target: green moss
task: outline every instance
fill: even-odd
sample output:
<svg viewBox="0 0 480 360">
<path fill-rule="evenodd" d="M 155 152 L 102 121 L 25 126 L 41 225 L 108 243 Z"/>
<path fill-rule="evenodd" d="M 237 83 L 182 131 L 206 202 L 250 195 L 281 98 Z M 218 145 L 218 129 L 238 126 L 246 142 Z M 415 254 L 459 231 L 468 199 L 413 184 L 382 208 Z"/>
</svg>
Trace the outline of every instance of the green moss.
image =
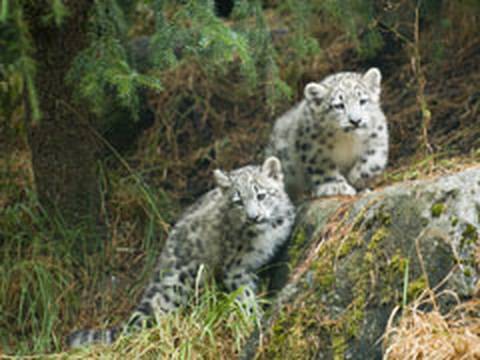
<svg viewBox="0 0 480 360">
<path fill-rule="evenodd" d="M 380 225 L 387 226 L 391 225 L 392 221 L 391 216 L 384 208 L 385 207 L 382 207 L 377 210 L 376 211 L 375 215 L 365 224 L 367 229 Z"/>
<path fill-rule="evenodd" d="M 342 240 L 339 248 L 337 252 L 337 256 L 338 258 L 342 258 L 350 254 L 354 248 L 361 246 L 362 241 L 361 237 L 357 234 L 355 233 L 351 233 L 346 239 Z"/>
<path fill-rule="evenodd" d="M 310 267 L 311 273 L 313 273 L 313 282 L 315 285 L 315 290 L 317 294 L 323 295 L 329 292 L 333 289 L 333 285 L 335 284 L 336 278 L 334 271 L 334 263 L 336 248 L 338 248 L 331 243 L 326 243 L 321 248 L 317 255 L 317 259 L 313 261 Z"/>
<path fill-rule="evenodd" d="M 324 274 L 319 274 L 318 278 L 317 276 L 318 281 L 318 285 L 320 286 L 322 290 L 330 290 L 333 285 L 335 282 L 335 275 L 332 273 L 334 272 L 328 272 Z"/>
<path fill-rule="evenodd" d="M 451 226 L 454 227 L 458 225 L 459 220 L 456 216 L 452 216 L 451 219 Z"/>
<path fill-rule="evenodd" d="M 401 288 L 404 277 L 405 272 L 407 268 L 408 258 L 404 256 L 399 250 L 391 257 L 386 266 L 379 276 L 380 276 L 382 283 L 380 294 L 380 301 L 382 304 L 397 303 L 400 301 L 401 292 L 398 290 Z"/>
<path fill-rule="evenodd" d="M 407 299 L 412 300 L 416 299 L 421 292 L 426 288 L 427 284 L 426 279 L 422 276 L 417 279 L 408 283 L 407 292 Z"/>
<path fill-rule="evenodd" d="M 375 219 L 381 224 L 386 226 L 391 225 L 392 221 L 391 216 L 389 213 L 385 212 L 383 208 L 376 214 Z"/>
<path fill-rule="evenodd" d="M 368 252 L 366 254 L 365 252 L 365 257 L 364 257 L 366 265 L 367 264 L 372 264 L 374 262 L 375 258 L 374 254 L 372 252 Z"/>
<path fill-rule="evenodd" d="M 465 268 L 463 271 L 464 276 L 469 277 L 473 276 L 472 275 L 472 270 L 468 268 Z"/>
<path fill-rule="evenodd" d="M 344 358 L 346 348 L 350 348 L 353 343 L 365 336 L 364 332 L 368 331 L 377 336 L 377 327 L 368 325 L 385 315 L 379 309 L 391 309 L 402 303 L 404 289 L 409 300 L 413 299 L 426 288 L 427 281 L 419 273 L 418 259 L 412 255 L 412 241 L 431 220 L 428 211 L 431 201 L 427 207 L 427 216 L 422 216 L 424 209 L 417 201 L 407 197 L 401 197 L 381 206 L 367 207 L 371 210 L 368 214 L 364 211 L 344 223 L 336 223 L 335 235 L 319 247 L 319 251 L 302 272 L 313 274 L 313 278 L 304 279 L 297 285 L 307 284 L 294 301 L 283 308 L 288 314 L 284 323 L 275 323 L 280 334 L 276 339 L 276 350 L 261 358 L 282 358 L 288 354 L 288 358 L 309 358 L 310 353 L 318 354 L 319 349 L 329 349 L 321 354 L 336 359 Z M 309 231 L 305 233 L 295 233 L 294 245 L 304 244 L 309 236 Z M 411 278 L 410 283 L 404 284 L 409 254 L 412 256 L 409 274 Z M 433 212 L 438 215 L 445 212 L 445 206 L 434 206 Z M 307 247 L 303 245 L 294 250 L 303 252 Z M 468 238 L 472 231 L 469 227 L 464 235 Z"/>
<path fill-rule="evenodd" d="M 473 225 L 469 223 L 467 223 L 463 232 L 462 233 L 462 237 L 460 243 L 460 248 L 462 249 L 466 246 L 474 244 L 478 241 L 478 235 L 477 228 Z"/>
<path fill-rule="evenodd" d="M 318 334 L 325 331 L 325 340 L 329 338 L 332 348 L 333 359 L 343 358 L 345 349 L 350 340 L 360 337 L 365 319 L 367 303 L 371 300 L 372 285 L 379 281 L 387 284 L 384 294 L 389 296 L 386 302 L 392 301 L 396 279 L 403 279 L 402 275 L 405 268 L 406 260 L 399 254 L 395 254 L 388 263 L 384 257 L 385 251 L 383 244 L 390 232 L 385 224 L 391 220 L 383 216 L 381 226 L 373 232 L 367 245 L 364 240 L 366 234 L 359 231 L 351 231 L 347 237 L 334 242 L 329 242 L 322 247 L 309 269 L 314 274 L 313 289 L 311 284 L 294 303 L 284 308 L 280 317 L 272 328 L 273 333 L 269 341 L 267 353 L 264 354 L 264 358 L 279 358 L 288 353 L 289 358 L 308 358 L 318 347 Z M 332 319 L 329 309 L 329 301 L 335 300 L 327 300 L 324 308 L 319 309 L 318 304 L 319 295 L 324 296 L 332 292 L 335 282 L 339 286 L 336 288 L 351 287 L 351 302 L 339 318 Z M 301 230 L 296 233 L 293 240 L 295 248 L 291 255 L 296 259 L 301 258 L 304 248 L 305 232 Z M 344 262 L 342 267 L 346 268 L 345 277 L 335 271 L 340 262 Z M 376 276 L 377 280 L 372 281 L 372 276 Z"/>
<path fill-rule="evenodd" d="M 304 279 L 296 285 L 303 289 L 300 296 L 287 306 L 283 307 L 272 327 L 268 336 L 268 347 L 262 349 L 262 358 L 283 358 L 287 353 L 289 358 L 313 358 L 318 348 L 318 334 L 324 332 L 329 335 L 339 331 L 334 330 L 332 322 L 323 322 L 319 320 L 325 318 L 327 308 L 319 304 L 318 299 L 331 291 L 336 280 L 333 264 L 338 250 L 338 243 L 327 242 L 320 249 L 315 259 L 305 273 L 313 273 L 313 281 Z M 301 229 L 296 232 L 292 241 L 295 247 L 294 251 L 291 255 L 294 261 L 301 260 L 305 254 L 305 231 Z M 342 339 L 340 336 L 335 346 L 340 352 Z M 325 339 L 329 339 L 326 334 Z"/>
<path fill-rule="evenodd" d="M 297 229 L 292 238 L 291 244 L 288 251 L 290 261 L 291 266 L 296 265 L 300 258 L 303 253 L 302 249 L 303 250 L 305 246 L 306 238 L 305 230 L 303 228 Z"/>
<path fill-rule="evenodd" d="M 356 295 L 353 301 L 348 309 L 345 314 L 343 321 L 342 320 L 344 333 L 350 338 L 357 338 L 365 315 L 366 297 L 366 288 L 360 286 L 355 290 L 361 290 Z"/>
<path fill-rule="evenodd" d="M 371 251 L 375 251 L 379 246 L 382 241 L 383 240 L 387 237 L 388 233 L 388 231 L 386 227 L 382 226 L 373 234 L 367 248 Z"/>
<path fill-rule="evenodd" d="M 410 245 L 403 244 L 403 231 L 391 226 L 400 214 L 407 217 L 401 228 L 405 226 L 414 226 L 413 233 L 422 228 L 420 214 L 415 203 L 406 202 L 375 209 L 375 213 L 367 220 L 364 212 L 356 216 L 349 224 L 338 224 L 335 237 L 329 239 L 321 247 L 313 260 L 303 272 L 313 274 L 313 280 L 309 278 L 308 285 L 294 301 L 283 308 L 284 313 L 284 321 L 275 321 L 275 339 L 269 340 L 268 353 L 262 358 L 281 358 L 288 354 L 288 358 L 308 358 L 311 353 L 317 354 L 319 347 L 328 347 L 334 359 L 344 357 L 345 350 L 350 344 L 363 336 L 362 332 L 369 329 L 365 327 L 366 322 L 374 319 L 379 315 L 369 309 L 381 306 L 392 307 L 401 303 L 403 295 L 403 285 Z M 292 255 L 295 260 L 302 261 L 309 235 L 307 231 L 300 230 L 294 234 Z M 425 279 L 418 279 L 412 270 L 413 281 L 406 290 L 411 299 L 426 287 Z M 344 309 L 338 314 L 337 308 Z M 342 299 L 342 304 L 338 303 L 338 298 Z M 343 233 L 348 235 L 336 238 Z M 306 279 L 299 284 L 308 283 Z M 271 343 L 275 344 L 272 350 Z"/>
<path fill-rule="evenodd" d="M 346 238 L 327 243 L 321 249 L 309 269 L 314 274 L 313 287 L 309 286 L 298 299 L 284 309 L 281 315 L 272 328 L 272 332 L 264 358 L 282 358 L 287 352 L 289 358 L 309 358 L 315 356 L 318 346 L 318 333 L 325 333 L 325 346 L 330 340 L 333 358 L 339 359 L 344 357 L 344 352 L 349 339 L 359 337 L 365 314 L 366 300 L 368 292 L 369 272 L 362 266 L 354 266 L 348 273 L 348 278 L 337 278 L 334 265 L 339 261 L 343 261 L 357 265 L 362 263 L 363 256 L 353 259 L 342 259 L 351 254 L 354 248 L 365 247 L 362 235 L 356 232 L 351 232 Z M 352 290 L 352 302 L 339 318 L 333 319 L 328 311 L 329 306 L 319 307 L 319 295 L 324 296 L 332 291 L 334 283 L 338 281 L 345 281 L 355 284 Z M 295 235 L 294 244 L 302 244 L 304 233 L 300 232 Z"/>
<path fill-rule="evenodd" d="M 375 261 L 376 254 L 373 252 L 359 250 L 354 252 L 352 256 L 344 260 L 348 264 L 344 264 L 347 277 L 340 279 L 340 287 L 351 287 L 351 292 L 352 298 L 350 302 L 336 327 L 343 332 L 345 339 L 359 338 L 365 314 L 366 305 L 371 283 L 371 270 Z M 356 240 L 344 241 L 344 244 L 352 244 L 366 248 L 363 238 L 364 235 L 357 233 L 349 237 Z M 369 256 L 372 261 L 364 260 Z"/>
<path fill-rule="evenodd" d="M 391 259 L 389 265 L 389 269 L 393 272 L 399 274 L 403 274 L 405 271 L 407 264 L 407 258 L 403 257 L 398 253 L 396 253 Z"/>
<path fill-rule="evenodd" d="M 284 308 L 275 322 L 271 329 L 268 346 L 265 350 L 262 358 L 282 358 L 286 352 L 290 358 L 312 358 L 317 345 L 317 332 L 320 326 L 316 317 L 311 316 L 320 312 L 317 302 L 312 302 L 314 296 L 309 295 L 307 299 L 300 304 L 296 303 L 292 304 L 292 307 Z"/>
<path fill-rule="evenodd" d="M 365 220 L 365 215 L 367 211 L 367 208 L 363 209 L 356 215 L 356 216 L 353 222 L 353 224 L 351 230 L 354 232 L 358 231 L 363 224 Z"/>
<path fill-rule="evenodd" d="M 436 203 L 432 205 L 431 209 L 431 213 L 432 217 L 437 218 L 439 217 L 445 212 L 446 206 L 444 203 Z"/>
<path fill-rule="evenodd" d="M 377 256 L 374 263 L 378 268 L 377 275 L 379 286 L 377 291 L 380 303 L 384 305 L 394 303 L 396 304 L 400 301 L 401 295 L 400 289 L 402 285 L 402 279 L 404 278 L 404 274 L 407 267 L 407 263 L 408 259 L 398 250 L 390 259 L 382 259 Z"/>
<path fill-rule="evenodd" d="M 465 239 L 475 242 L 478 240 L 478 235 L 476 227 L 471 224 L 467 224 L 465 229 L 462 235 Z"/>
<path fill-rule="evenodd" d="M 333 359 L 336 360 L 343 360 L 345 357 L 345 352 L 347 345 L 344 335 L 341 333 L 334 332 L 331 337 L 332 346 L 333 354 Z"/>
</svg>

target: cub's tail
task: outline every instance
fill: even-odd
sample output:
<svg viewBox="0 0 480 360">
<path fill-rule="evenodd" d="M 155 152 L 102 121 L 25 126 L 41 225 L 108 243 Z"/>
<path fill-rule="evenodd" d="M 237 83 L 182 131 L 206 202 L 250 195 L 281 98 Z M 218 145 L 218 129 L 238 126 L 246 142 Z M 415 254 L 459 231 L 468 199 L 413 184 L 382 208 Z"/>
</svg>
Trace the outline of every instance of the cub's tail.
<svg viewBox="0 0 480 360">
<path fill-rule="evenodd" d="M 75 348 L 91 344 L 110 344 L 114 342 L 120 334 L 122 330 L 121 328 L 117 327 L 115 328 L 99 330 L 96 329 L 80 330 L 73 333 L 67 337 L 67 345 L 71 348 Z"/>
</svg>

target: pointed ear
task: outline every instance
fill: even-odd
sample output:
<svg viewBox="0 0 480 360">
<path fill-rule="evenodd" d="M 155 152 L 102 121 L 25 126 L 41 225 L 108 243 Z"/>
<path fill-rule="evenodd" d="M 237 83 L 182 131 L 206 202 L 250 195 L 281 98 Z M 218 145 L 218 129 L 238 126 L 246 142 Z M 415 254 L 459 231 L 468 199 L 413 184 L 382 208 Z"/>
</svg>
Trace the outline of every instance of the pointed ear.
<svg viewBox="0 0 480 360">
<path fill-rule="evenodd" d="M 312 83 L 307 84 L 304 90 L 304 95 L 307 100 L 314 101 L 317 103 L 321 102 L 321 99 L 325 96 L 327 92 L 327 88 L 323 85 L 318 83 L 310 82 Z"/>
<path fill-rule="evenodd" d="M 262 166 L 262 172 L 267 176 L 277 181 L 283 181 L 283 175 L 281 163 L 279 159 L 275 157 L 271 157 L 267 158 L 264 162 Z"/>
<path fill-rule="evenodd" d="M 214 177 L 216 185 L 222 188 L 227 188 L 231 186 L 231 182 L 229 177 L 222 171 L 218 169 L 217 169 L 215 170 L 214 171 Z"/>
<path fill-rule="evenodd" d="M 379 69 L 374 67 L 375 68 L 371 68 L 362 76 L 362 80 L 367 87 L 377 96 L 379 96 L 381 91 L 381 81 L 382 77 L 381 73 Z"/>
</svg>

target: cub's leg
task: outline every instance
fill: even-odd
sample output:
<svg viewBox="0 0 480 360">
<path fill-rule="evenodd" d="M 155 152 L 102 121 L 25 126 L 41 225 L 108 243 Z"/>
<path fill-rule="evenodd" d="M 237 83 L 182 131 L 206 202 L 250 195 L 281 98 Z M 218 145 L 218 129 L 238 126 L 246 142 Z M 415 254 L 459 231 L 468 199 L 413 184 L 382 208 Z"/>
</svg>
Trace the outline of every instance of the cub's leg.
<svg viewBox="0 0 480 360">
<path fill-rule="evenodd" d="M 362 155 L 349 172 L 348 177 L 349 182 L 357 189 L 363 189 L 367 187 L 369 180 L 378 175 L 385 169 L 388 159 L 388 155 L 387 134 L 383 134 L 377 135 L 369 145 L 369 147 Z M 382 137 L 378 138 L 380 135 L 384 135 Z"/>
<path fill-rule="evenodd" d="M 163 269 L 157 269 L 154 274 L 154 279 L 147 287 L 139 303 L 131 317 L 128 323 L 128 327 L 141 327 L 153 318 L 158 321 L 161 316 L 165 314 L 176 310 L 187 303 L 188 299 L 192 294 L 197 273 L 198 267 L 192 264 L 181 264 L 177 262 L 167 270 Z"/>
<path fill-rule="evenodd" d="M 237 299 L 248 313 L 259 313 L 259 309 L 256 305 L 256 299 L 255 297 L 257 277 L 253 272 L 247 270 L 243 267 L 237 267 L 225 268 L 223 282 L 226 288 L 231 292 L 235 291 L 241 288 L 242 289 L 240 293 L 237 297 Z"/>
<path fill-rule="evenodd" d="M 313 187 L 313 195 L 317 197 L 331 196 L 340 195 L 347 195 L 352 196 L 356 194 L 356 190 L 350 185 L 342 174 L 336 169 L 332 170 L 328 170 L 323 174 L 311 174 L 311 180 Z"/>
</svg>

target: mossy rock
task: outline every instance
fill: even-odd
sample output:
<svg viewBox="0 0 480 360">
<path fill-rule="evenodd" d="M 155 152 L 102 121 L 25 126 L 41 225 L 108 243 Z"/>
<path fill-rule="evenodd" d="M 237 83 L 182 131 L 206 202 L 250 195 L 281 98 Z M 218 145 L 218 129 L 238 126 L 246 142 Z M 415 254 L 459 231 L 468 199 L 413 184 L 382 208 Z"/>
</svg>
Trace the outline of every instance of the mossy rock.
<svg viewBox="0 0 480 360">
<path fill-rule="evenodd" d="M 283 358 L 328 359 L 382 359 L 382 337 L 391 314 L 396 307 L 414 300 L 426 287 L 453 290 L 463 299 L 472 296 L 479 278 L 479 264 L 476 255 L 480 223 L 480 168 L 432 180 L 404 183 L 378 190 L 356 198 L 334 198 L 317 200 L 303 205 L 298 216 L 292 242 L 283 255 L 292 270 L 263 325 L 261 346 L 255 335 L 247 346 L 244 358 L 275 359 Z M 443 302 L 445 310 L 451 305 Z"/>
</svg>

